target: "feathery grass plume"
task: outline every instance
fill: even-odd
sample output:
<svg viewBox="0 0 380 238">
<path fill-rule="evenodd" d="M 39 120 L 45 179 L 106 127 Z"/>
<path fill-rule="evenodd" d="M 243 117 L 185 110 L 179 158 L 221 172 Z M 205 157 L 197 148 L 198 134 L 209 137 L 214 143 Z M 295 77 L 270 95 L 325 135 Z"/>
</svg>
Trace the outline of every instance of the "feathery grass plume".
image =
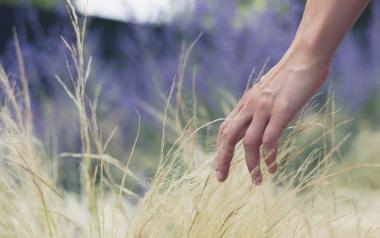
<svg viewBox="0 0 380 238">
<path fill-rule="evenodd" d="M 258 237 L 379 237 L 380 228 L 377 222 L 380 207 L 374 203 L 371 209 L 363 210 L 361 202 L 374 202 L 377 196 L 355 198 L 353 191 L 345 190 L 336 186 L 335 180 L 339 174 L 345 173 L 352 168 L 340 169 L 334 162 L 334 157 L 340 156 L 339 147 L 349 136 L 338 137 L 334 134 L 345 122 L 337 123 L 334 116 L 336 112 L 332 99 L 316 113 L 305 113 L 304 118 L 296 121 L 291 125 L 282 141 L 279 152 L 280 172 L 274 177 L 270 177 L 268 172 L 264 172 L 264 183 L 258 187 L 251 184 L 244 160 L 243 151 L 240 144 L 231 167 L 231 175 L 225 183 L 221 184 L 214 179 L 212 164 L 214 155 L 203 148 L 204 139 L 198 136 L 221 120 L 202 123 L 198 113 L 200 103 L 195 103 L 190 114 L 184 102 L 182 89 L 175 92 L 175 87 L 182 87 L 184 78 L 179 76 L 180 80 L 172 86 L 163 114 L 157 115 L 163 122 L 162 140 L 156 173 L 146 194 L 142 197 L 125 187 L 127 179 L 145 183 L 129 169 L 139 135 L 139 125 L 133 147 L 125 163 L 107 153 L 107 148 L 117 130 L 114 130 L 105 140 L 96 117 L 98 95 L 91 99 L 86 93 L 91 67 L 91 60 L 85 53 L 86 15 L 82 22 L 76 14 L 74 7 L 69 0 L 68 9 L 77 41 L 73 45 L 63 39 L 71 58 L 67 61 L 68 79 L 56 77 L 77 109 L 77 115 L 72 118 L 77 119 L 81 134 L 82 151 L 78 153 L 62 153 L 54 157 L 60 159 L 71 157 L 80 159 L 82 168 L 82 193 L 75 195 L 66 192 L 56 184 L 52 159 L 32 131 L 33 118 L 28 93 L 28 83 L 20 46 L 16 37 L 16 46 L 22 78 L 21 91 L 8 77 L 0 66 L 0 84 L 5 96 L 0 112 L 0 216 L 0 237 Z M 120 178 L 112 174 L 113 170 L 123 174 Z M 185 64 L 190 51 L 180 61 Z M 137 205 L 130 204 L 130 198 L 138 201 Z M 377 216 L 373 217 L 371 212 L 376 212 Z M 74 66 L 74 72 L 70 66 L 72 62 Z M 184 70 L 183 64 L 179 72 Z"/>
<path fill-rule="evenodd" d="M 282 141 L 279 157 L 281 167 L 280 172 L 275 178 L 270 179 L 269 173 L 265 173 L 266 181 L 261 187 L 252 187 L 245 166 L 243 151 L 240 145 L 232 168 L 231 176 L 225 184 L 216 183 L 211 166 L 214 155 L 203 152 L 201 146 L 195 145 L 197 149 L 196 154 L 189 153 L 189 148 L 195 146 L 191 143 L 202 143 L 202 141 L 190 139 L 204 129 L 211 126 L 220 120 L 200 125 L 193 132 L 185 122 L 182 126 L 178 119 L 186 107 L 182 95 L 176 95 L 174 106 L 170 103 L 173 95 L 173 88 L 183 86 L 183 80 L 172 86 L 164 114 L 155 113 L 166 128 L 166 122 L 177 122 L 168 125 L 169 129 L 180 132 L 166 154 L 161 154 L 161 161 L 150 189 L 138 207 L 127 234 L 133 237 L 302 237 L 357 237 L 378 235 L 379 225 L 366 218 L 367 224 L 363 225 L 358 218 L 362 212 L 355 209 L 355 200 L 346 194 L 342 195 L 334 180 L 339 175 L 346 172 L 352 168 L 337 170 L 334 158 L 341 157 L 340 147 L 351 135 L 337 136 L 336 132 L 350 120 L 336 122 L 335 115 L 338 111 L 332 96 L 317 112 L 311 113 L 316 108 L 305 110 L 303 119 L 296 121 L 291 125 Z M 341 226 L 346 223 L 350 226 Z"/>
</svg>

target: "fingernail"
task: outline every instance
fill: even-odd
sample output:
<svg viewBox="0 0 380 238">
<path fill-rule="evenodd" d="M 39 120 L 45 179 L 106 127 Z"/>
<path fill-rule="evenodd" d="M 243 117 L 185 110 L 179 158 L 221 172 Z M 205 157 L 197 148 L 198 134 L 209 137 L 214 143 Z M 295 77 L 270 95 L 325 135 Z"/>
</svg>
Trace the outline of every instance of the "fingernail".
<svg viewBox="0 0 380 238">
<path fill-rule="evenodd" d="M 257 185 L 261 185 L 262 183 L 262 177 L 261 176 L 255 179 L 255 184 Z"/>
<path fill-rule="evenodd" d="M 256 185 L 260 185 L 262 182 L 262 177 L 260 176 L 253 176 L 252 178 L 252 182 Z"/>
<path fill-rule="evenodd" d="M 273 164 L 271 164 L 268 169 L 269 173 L 273 174 L 276 173 L 277 169 L 277 164 L 275 163 Z"/>
<path fill-rule="evenodd" d="M 224 176 L 221 171 L 217 171 L 216 173 L 216 177 L 219 182 L 223 182 L 224 180 Z"/>
<path fill-rule="evenodd" d="M 251 179 L 252 179 L 252 183 L 254 183 L 256 185 L 260 185 L 262 182 L 262 175 L 260 170 L 257 170 L 255 169 L 252 174 Z"/>
</svg>

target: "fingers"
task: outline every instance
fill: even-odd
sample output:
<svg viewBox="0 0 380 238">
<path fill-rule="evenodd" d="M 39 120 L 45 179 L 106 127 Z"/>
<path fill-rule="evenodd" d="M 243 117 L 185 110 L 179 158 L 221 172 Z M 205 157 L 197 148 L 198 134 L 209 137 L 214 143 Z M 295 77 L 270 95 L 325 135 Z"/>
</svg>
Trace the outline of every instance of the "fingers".
<svg viewBox="0 0 380 238">
<path fill-rule="evenodd" d="M 243 104 L 239 104 L 229 115 L 221 126 L 219 131 L 217 144 L 218 150 L 216 158 L 216 177 L 221 183 L 227 179 L 230 168 L 231 161 L 234 155 L 236 144 L 244 137 L 243 143 L 245 152 L 245 158 L 250 175 L 253 183 L 257 184 L 261 184 L 262 180 L 262 174 L 260 166 L 260 147 L 263 146 L 263 151 L 262 158 L 266 164 L 270 173 L 276 173 L 278 166 L 276 160 L 278 146 L 278 142 L 283 130 L 289 123 L 292 115 L 290 109 L 284 106 L 276 106 L 269 100 L 264 100 L 262 97 L 255 105 L 248 111 L 246 106 L 242 107 Z"/>
<path fill-rule="evenodd" d="M 285 117 L 276 115 L 278 116 L 273 116 L 270 120 L 265 130 L 262 141 L 263 149 L 263 159 L 268 167 L 268 171 L 273 174 L 277 171 L 278 166 L 276 161 L 278 146 L 278 142 L 280 138 L 284 128 L 287 126 L 288 122 Z"/>
<path fill-rule="evenodd" d="M 229 114 L 226 118 L 222 124 L 219 129 L 217 140 L 217 148 L 219 148 L 221 141 L 222 136 L 222 132 L 226 130 L 228 126 L 230 121 L 240 112 L 242 103 L 239 103 Z"/>
<path fill-rule="evenodd" d="M 281 134 L 281 129 L 277 127 L 273 121 L 269 122 L 268 126 L 265 131 L 263 137 L 263 159 L 265 162 L 267 166 L 269 172 L 273 174 L 277 171 L 277 161 L 276 163 L 277 149 L 278 141 Z"/>
<path fill-rule="evenodd" d="M 266 127 L 269 120 L 269 117 L 264 114 L 258 114 L 254 118 L 251 124 L 248 128 L 244 137 L 243 144 L 244 146 L 246 163 L 251 176 L 252 182 L 258 185 L 262 182 L 262 175 L 260 167 L 260 147 L 262 143 L 262 137 Z"/>
<path fill-rule="evenodd" d="M 233 157 L 236 144 L 243 138 L 245 132 L 251 121 L 252 116 L 247 114 L 241 113 L 237 115 L 226 124 L 222 126 L 219 133 L 218 141 L 218 152 L 216 158 L 216 168 L 217 174 L 216 172 L 217 179 L 221 182 L 225 181 L 228 175 L 231 161 Z"/>
</svg>

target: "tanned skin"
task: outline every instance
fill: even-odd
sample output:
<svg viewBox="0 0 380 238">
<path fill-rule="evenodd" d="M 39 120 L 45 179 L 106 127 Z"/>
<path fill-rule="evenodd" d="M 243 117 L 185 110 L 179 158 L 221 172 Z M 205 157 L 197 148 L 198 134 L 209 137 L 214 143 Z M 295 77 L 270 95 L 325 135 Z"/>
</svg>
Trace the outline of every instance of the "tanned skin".
<svg viewBox="0 0 380 238">
<path fill-rule="evenodd" d="M 278 63 L 267 73 L 249 90 L 245 93 L 238 104 L 228 116 L 220 128 L 217 140 L 217 155 L 215 159 L 217 179 L 222 182 L 227 179 L 236 144 L 243 139 L 246 163 L 251 176 L 252 182 L 258 185 L 262 182 L 262 174 L 260 164 L 263 159 L 270 173 L 275 173 L 277 169 L 276 159 L 278 142 L 284 130 L 295 116 L 319 89 L 328 77 L 332 58 L 337 48 L 347 33 L 369 3 L 369 0 L 308 0 L 304 12 L 303 17 L 293 41 L 287 51 Z M 259 154 L 262 146 L 263 154 Z"/>
</svg>

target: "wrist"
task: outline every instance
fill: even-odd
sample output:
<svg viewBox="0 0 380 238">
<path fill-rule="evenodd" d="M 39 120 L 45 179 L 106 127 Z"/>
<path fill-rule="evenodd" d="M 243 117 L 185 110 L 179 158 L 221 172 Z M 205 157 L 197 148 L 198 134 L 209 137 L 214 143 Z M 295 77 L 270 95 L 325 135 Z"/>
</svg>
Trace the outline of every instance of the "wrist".
<svg viewBox="0 0 380 238">
<path fill-rule="evenodd" d="M 331 57 L 322 57 L 313 53 L 306 48 L 293 45 L 288 50 L 280 61 L 278 66 L 289 71 L 290 72 L 295 73 L 299 75 L 305 75 L 306 78 L 310 78 L 314 81 L 320 81 L 321 84 L 327 79 L 330 72 L 331 64 Z"/>
<path fill-rule="evenodd" d="M 304 41 L 294 41 L 287 51 L 282 60 L 287 61 L 293 62 L 294 65 L 304 66 L 309 67 L 326 68 L 330 68 L 331 63 L 333 55 L 323 51 L 319 49 L 313 44 L 308 43 Z"/>
<path fill-rule="evenodd" d="M 310 60 L 317 64 L 330 64 L 332 60 L 333 55 L 334 54 L 330 52 L 326 52 L 320 45 L 310 42 L 303 40 L 295 40 L 291 45 L 288 50 L 289 54 L 292 55 Z"/>
</svg>

